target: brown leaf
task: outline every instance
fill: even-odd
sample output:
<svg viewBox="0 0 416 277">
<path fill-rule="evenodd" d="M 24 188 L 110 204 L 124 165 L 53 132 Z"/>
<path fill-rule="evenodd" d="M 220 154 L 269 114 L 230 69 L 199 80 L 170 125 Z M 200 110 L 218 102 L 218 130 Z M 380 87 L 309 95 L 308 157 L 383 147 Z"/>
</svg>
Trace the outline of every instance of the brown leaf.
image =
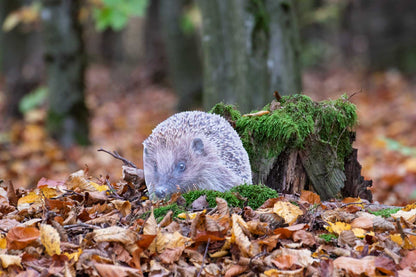
<svg viewBox="0 0 416 277">
<path fill-rule="evenodd" d="M 305 201 L 313 205 L 321 203 L 320 196 L 315 193 L 311 191 L 302 190 L 301 192 L 300 199 L 301 200 Z"/>
<path fill-rule="evenodd" d="M 281 255 L 277 257 L 271 262 L 278 268 L 281 269 L 291 269 L 297 260 L 296 257 L 295 257 L 291 255 Z"/>
<path fill-rule="evenodd" d="M 240 265 L 236 264 L 238 265 L 233 265 L 229 268 L 227 270 L 225 273 L 224 277 L 229 277 L 238 276 L 245 272 L 248 268 L 248 266 L 244 266 Z"/>
<path fill-rule="evenodd" d="M 112 265 L 108 264 L 96 263 L 95 262 L 94 267 L 97 271 L 101 277 L 113 277 L 115 276 L 120 277 L 141 276 L 142 276 L 142 272 L 140 270 L 131 268 L 124 266 Z"/>
<path fill-rule="evenodd" d="M 297 242 L 300 241 L 304 245 L 311 247 L 317 243 L 313 234 L 304 230 L 298 230 L 300 231 L 295 231 L 293 234 L 293 241 Z"/>
<path fill-rule="evenodd" d="M 161 262 L 167 264 L 171 264 L 179 260 L 185 248 L 185 246 L 178 246 L 180 247 L 172 248 L 167 248 L 159 255 Z"/>
<path fill-rule="evenodd" d="M 280 228 L 273 230 L 274 234 L 280 234 L 282 239 L 284 239 L 291 238 L 294 232 L 300 230 L 305 229 L 309 226 L 305 224 L 297 224 L 288 227 Z"/>
<path fill-rule="evenodd" d="M 7 247 L 9 250 L 12 249 L 22 249 L 29 245 L 33 243 L 40 237 L 40 233 L 38 229 L 33 227 L 21 227 L 17 226 L 9 230 L 9 231 L 6 236 L 7 243 Z"/>
<path fill-rule="evenodd" d="M 334 260 L 333 265 L 335 270 L 342 270 L 348 274 L 353 275 L 360 275 L 365 274 L 368 276 L 375 276 L 375 261 L 376 257 L 372 256 L 367 256 L 361 259 L 357 259 L 349 257 L 340 257 Z"/>
</svg>

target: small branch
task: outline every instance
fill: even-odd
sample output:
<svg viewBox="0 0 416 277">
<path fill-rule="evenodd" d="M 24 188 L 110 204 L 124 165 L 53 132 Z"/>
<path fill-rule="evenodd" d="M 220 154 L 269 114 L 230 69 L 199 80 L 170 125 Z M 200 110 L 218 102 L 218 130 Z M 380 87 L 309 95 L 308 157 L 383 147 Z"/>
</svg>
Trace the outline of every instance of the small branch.
<svg viewBox="0 0 416 277">
<path fill-rule="evenodd" d="M 204 267 L 204 265 L 206 257 L 208 250 L 208 248 L 210 243 L 210 239 L 209 237 L 207 243 L 203 258 L 201 265 L 201 267 L 197 275 L 197 277 L 199 277 L 201 274 Z"/>
<path fill-rule="evenodd" d="M 104 152 L 110 155 L 116 159 L 118 159 L 122 161 L 124 165 L 131 166 L 129 167 L 137 168 L 137 166 L 133 163 L 123 157 L 119 155 L 117 151 L 115 151 L 111 152 L 101 148 L 96 151 L 99 151 Z"/>
</svg>

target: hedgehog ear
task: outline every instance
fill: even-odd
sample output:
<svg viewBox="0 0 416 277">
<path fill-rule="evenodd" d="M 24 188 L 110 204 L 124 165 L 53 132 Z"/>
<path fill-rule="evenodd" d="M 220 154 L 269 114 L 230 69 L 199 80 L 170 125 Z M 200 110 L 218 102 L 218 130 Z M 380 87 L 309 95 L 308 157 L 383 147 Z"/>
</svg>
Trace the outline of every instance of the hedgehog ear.
<svg viewBox="0 0 416 277">
<path fill-rule="evenodd" d="M 194 138 L 194 140 L 192 142 L 192 149 L 198 154 L 202 155 L 206 155 L 204 149 L 204 145 L 201 139 L 199 138 Z"/>
</svg>

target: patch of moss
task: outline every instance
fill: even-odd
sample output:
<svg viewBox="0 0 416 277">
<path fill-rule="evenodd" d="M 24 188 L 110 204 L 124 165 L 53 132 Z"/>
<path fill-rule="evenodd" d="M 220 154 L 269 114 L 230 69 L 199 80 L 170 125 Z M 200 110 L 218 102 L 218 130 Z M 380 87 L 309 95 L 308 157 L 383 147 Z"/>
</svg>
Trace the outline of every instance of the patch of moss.
<svg viewBox="0 0 416 277">
<path fill-rule="evenodd" d="M 322 142 L 330 145 L 337 155 L 337 160 L 343 165 L 345 157 L 351 153 L 352 149 L 349 133 L 355 125 L 357 121 L 356 109 L 355 105 L 349 102 L 346 95 L 342 96 L 340 99 L 317 102 L 312 101 L 311 98 L 305 95 L 291 95 L 287 96 L 283 96 L 280 101 L 280 108 L 268 114 L 260 116 L 246 117 L 241 116 L 240 113 L 231 106 L 220 103 L 214 106 L 211 112 L 226 116 L 230 114 L 236 125 L 235 129 L 239 134 L 242 140 L 243 144 L 249 155 L 251 161 L 255 161 L 259 158 L 277 156 L 286 148 L 296 148 L 300 149 L 304 148 L 306 139 L 312 137 Z M 267 110 L 269 105 L 262 109 Z"/>
<path fill-rule="evenodd" d="M 239 186 L 234 187 L 229 191 L 232 192 L 236 192 L 248 200 L 247 206 L 249 206 L 254 209 L 256 209 L 262 205 L 265 201 L 271 198 L 275 198 L 279 196 L 278 195 L 277 191 L 266 186 L 262 185 L 241 185 Z"/>
<path fill-rule="evenodd" d="M 181 213 L 183 213 L 187 211 L 175 203 L 173 204 L 171 204 L 164 206 L 159 207 L 154 209 L 154 215 L 157 222 L 160 222 L 168 212 L 172 210 L 173 212 L 173 218 L 175 218 Z"/>
<path fill-rule="evenodd" d="M 388 208 L 375 211 L 368 210 L 368 212 L 377 216 L 381 216 L 385 218 L 387 218 L 391 216 L 391 214 L 393 214 L 402 209 L 398 207 L 399 208 Z"/>
<path fill-rule="evenodd" d="M 211 113 L 212 113 L 220 115 L 224 117 L 228 120 L 236 121 L 241 118 L 241 113 L 232 105 L 227 105 L 222 102 L 221 102 L 217 104 L 208 112 Z"/>
<path fill-rule="evenodd" d="M 196 191 L 191 191 L 186 193 L 182 195 L 186 200 L 187 207 L 188 206 L 189 206 L 197 199 L 202 195 L 206 195 L 206 199 L 209 205 L 209 207 L 213 208 L 217 205 L 215 200 L 217 196 L 226 200 L 229 206 L 236 207 L 241 207 L 244 205 L 244 201 L 237 198 L 233 193 L 229 191 L 225 192 L 214 191 L 210 190 L 194 190 Z"/>
<path fill-rule="evenodd" d="M 320 238 L 326 241 L 327 242 L 329 242 L 335 239 L 337 239 L 337 236 L 336 235 L 331 233 L 326 233 L 328 234 L 320 234 L 319 237 Z"/>
<path fill-rule="evenodd" d="M 206 195 L 207 202 L 209 203 L 209 207 L 214 208 L 216 204 L 215 198 L 218 197 L 222 198 L 226 200 L 229 206 L 234 207 L 244 207 L 245 201 L 237 197 L 234 193 L 239 193 L 242 197 L 247 198 L 247 205 L 254 209 L 256 209 L 262 205 L 265 201 L 269 199 L 278 197 L 278 193 L 274 190 L 266 186 L 262 185 L 242 185 L 234 187 L 229 191 L 225 192 L 221 192 L 208 190 L 201 190 L 191 191 L 182 195 L 186 200 L 187 206 L 193 204 L 191 203 L 202 195 Z"/>
</svg>

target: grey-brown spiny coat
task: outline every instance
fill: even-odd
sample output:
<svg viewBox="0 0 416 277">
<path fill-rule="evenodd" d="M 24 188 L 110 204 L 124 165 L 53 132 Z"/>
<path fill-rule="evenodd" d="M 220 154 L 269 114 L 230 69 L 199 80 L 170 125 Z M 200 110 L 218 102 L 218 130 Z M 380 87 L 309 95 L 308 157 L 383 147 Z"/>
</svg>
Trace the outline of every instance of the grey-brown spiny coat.
<svg viewBox="0 0 416 277">
<path fill-rule="evenodd" d="M 227 121 L 219 115 L 196 111 L 177 113 L 158 125 L 144 142 L 144 174 L 150 198 L 162 198 L 177 192 L 184 192 L 196 189 L 202 189 L 222 191 L 228 190 L 234 186 L 246 183 L 251 185 L 252 181 L 251 170 L 248 156 L 237 133 Z"/>
</svg>

